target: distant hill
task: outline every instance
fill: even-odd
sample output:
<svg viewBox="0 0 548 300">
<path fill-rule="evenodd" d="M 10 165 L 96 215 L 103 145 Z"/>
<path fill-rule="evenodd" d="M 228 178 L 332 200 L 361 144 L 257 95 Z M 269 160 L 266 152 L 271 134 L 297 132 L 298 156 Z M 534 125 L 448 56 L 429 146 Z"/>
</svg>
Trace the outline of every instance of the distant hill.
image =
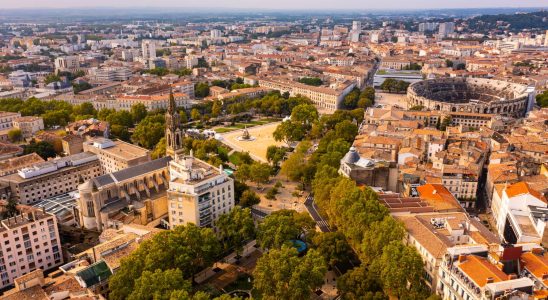
<svg viewBox="0 0 548 300">
<path fill-rule="evenodd" d="M 465 21 L 469 24 L 470 31 L 480 32 L 482 31 L 496 29 L 515 31 L 520 31 L 524 29 L 544 30 L 548 30 L 548 11 L 538 11 L 536 12 L 524 13 L 489 15 L 483 15 L 471 18 Z"/>
</svg>

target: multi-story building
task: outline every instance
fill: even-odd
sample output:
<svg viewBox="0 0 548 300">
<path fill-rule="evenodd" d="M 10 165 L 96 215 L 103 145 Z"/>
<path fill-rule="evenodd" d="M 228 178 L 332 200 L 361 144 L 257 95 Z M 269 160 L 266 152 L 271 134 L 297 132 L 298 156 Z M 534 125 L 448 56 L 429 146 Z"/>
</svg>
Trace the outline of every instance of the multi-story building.
<svg viewBox="0 0 548 300">
<path fill-rule="evenodd" d="M 161 109 L 167 109 L 170 95 L 168 94 L 160 94 L 158 95 L 122 95 L 116 98 L 116 108 L 123 110 L 130 110 L 132 106 L 139 103 L 145 105 L 148 111 L 151 111 Z M 188 95 L 183 93 L 178 92 L 173 94 L 177 107 L 184 107 L 186 108 L 191 106 L 190 99 Z"/>
<path fill-rule="evenodd" d="M 192 81 L 178 81 L 180 82 L 176 82 L 171 85 L 174 89 L 175 90 L 185 94 L 192 99 L 195 97 L 195 93 L 194 89 L 195 85 Z"/>
<path fill-rule="evenodd" d="M 40 163 L 45 161 L 36 153 L 31 153 L 29 154 L 4 160 L 0 160 L 0 177 L 15 173 L 19 170 L 23 168 L 30 167 L 35 164 Z"/>
<path fill-rule="evenodd" d="M 102 81 L 123 81 L 128 80 L 131 76 L 132 75 L 131 70 L 125 67 L 108 67 L 106 68 L 101 68 L 96 70 L 96 74 L 95 75 L 97 80 Z"/>
<path fill-rule="evenodd" d="M 56 72 L 62 72 L 66 71 L 71 72 L 78 70 L 80 68 L 79 57 L 77 56 L 65 56 L 61 57 L 57 57 L 55 60 L 55 68 Z"/>
<path fill-rule="evenodd" d="M 454 23 L 452 22 L 446 22 L 444 23 L 440 23 L 439 26 L 439 35 L 442 37 L 446 37 L 454 33 Z"/>
<path fill-rule="evenodd" d="M 342 107 L 342 103 L 345 97 L 356 85 L 356 81 L 348 81 L 341 84 L 337 88 L 318 87 L 306 85 L 301 83 L 285 79 L 277 78 L 259 78 L 259 86 L 269 88 L 274 90 L 278 90 L 283 93 L 288 91 L 291 96 L 301 95 L 310 98 L 319 111 L 328 111 L 332 112 Z"/>
<path fill-rule="evenodd" d="M 142 43 L 142 57 L 146 60 L 155 59 L 156 57 L 156 45 L 154 41 L 148 40 L 143 40 Z"/>
<path fill-rule="evenodd" d="M 222 166 L 216 168 L 194 157 L 192 151 L 187 155 L 183 155 L 181 120 L 175 109 L 175 103 L 172 98 L 166 116 L 166 154 L 174 157 L 169 166 L 169 187 L 167 193 L 169 217 L 169 226 L 172 228 L 178 225 L 192 223 L 202 227 L 212 227 L 219 216 L 228 212 L 234 207 L 234 182 L 223 170 Z"/>
<path fill-rule="evenodd" d="M 30 207 L 24 207 L 18 206 L 20 214 L 0 221 L 0 241 L 2 250 L 0 256 L 0 288 L 3 288 L 14 283 L 14 279 L 37 269 L 49 270 L 63 263 L 63 258 L 57 225 L 56 216 Z M 1 209 L 5 210 L 5 206 Z"/>
<path fill-rule="evenodd" d="M 461 247 L 456 246 L 448 249 L 441 265 L 438 277 L 437 293 L 441 296 L 443 300 L 458 299 L 479 299 L 483 300 L 506 299 L 524 300 L 531 299 L 533 292 L 534 284 L 532 280 L 526 277 L 518 278 L 516 273 L 507 274 L 500 267 L 509 269 L 514 264 L 518 265 L 518 262 L 512 258 L 517 257 L 518 261 L 520 252 L 516 255 L 511 251 L 505 251 L 499 256 L 495 257 L 488 254 L 488 249 Z M 503 259 L 509 259 L 504 262 Z"/>
<path fill-rule="evenodd" d="M 141 147 L 119 140 L 112 140 L 100 137 L 98 138 L 93 138 L 83 143 L 83 150 L 96 154 L 99 158 L 101 164 L 102 170 L 104 174 L 112 173 L 150 161 L 150 151 Z"/>
<path fill-rule="evenodd" d="M 491 207 L 497 230 L 500 236 L 508 243 L 530 243 L 546 244 L 548 241 L 545 235 L 548 218 L 546 217 L 548 212 L 548 204 L 546 198 L 539 192 L 533 189 L 526 182 L 519 182 L 511 185 L 503 184 L 496 185 Z"/>
<path fill-rule="evenodd" d="M 44 129 L 44 123 L 42 117 L 28 116 L 23 116 L 25 117 L 20 117 L 13 119 L 13 127 L 21 130 L 22 136 L 24 138 L 30 137 L 37 132 Z"/>
<path fill-rule="evenodd" d="M 11 129 L 13 126 L 13 120 L 17 119 L 17 118 L 21 117 L 21 113 L 9 112 L 0 112 L 0 131 L 7 130 Z"/>
<path fill-rule="evenodd" d="M 398 214 L 394 216 L 399 220 L 402 221 L 407 231 L 406 242 L 409 245 L 415 247 L 422 258 L 424 262 L 426 274 L 425 280 L 432 290 L 436 290 L 436 285 L 438 281 L 439 268 L 448 248 L 455 247 L 471 247 L 485 251 L 491 247 L 500 245 L 500 240 L 478 221 L 470 217 L 464 212 L 441 213 L 429 212 L 430 213 L 404 214 Z"/>
<path fill-rule="evenodd" d="M 229 212 L 234 206 L 234 185 L 233 181 L 223 170 L 222 166 L 218 168 L 212 166 L 194 157 L 192 153 L 187 156 L 178 156 L 175 160 L 171 161 L 169 167 L 170 177 L 168 196 L 169 223 L 171 228 L 180 225 L 184 225 L 189 223 L 193 223 L 201 227 L 210 227 L 215 226 L 215 222 L 221 215 Z"/>
<path fill-rule="evenodd" d="M 81 182 L 85 181 L 98 176 L 102 174 L 99 160 L 96 154 L 87 152 L 76 154 L 40 163 L 35 164 L 29 167 L 21 169 L 16 173 L 0 177 L 0 182 L 9 185 L 13 196 L 19 203 L 26 204 L 31 204 L 50 197 L 76 190 Z"/>
</svg>

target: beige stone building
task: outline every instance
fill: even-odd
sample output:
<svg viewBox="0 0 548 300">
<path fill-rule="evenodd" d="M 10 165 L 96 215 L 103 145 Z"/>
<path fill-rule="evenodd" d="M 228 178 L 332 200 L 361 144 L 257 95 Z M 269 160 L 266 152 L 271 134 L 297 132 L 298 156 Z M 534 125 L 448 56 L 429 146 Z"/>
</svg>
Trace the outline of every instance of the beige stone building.
<svg viewBox="0 0 548 300">
<path fill-rule="evenodd" d="M 28 138 L 37 132 L 44 129 L 43 119 L 40 117 L 28 116 L 24 116 L 26 117 L 21 117 L 13 119 L 13 128 L 20 129 L 22 134 L 23 138 Z"/>
<path fill-rule="evenodd" d="M 112 140 L 100 137 L 98 138 L 93 138 L 83 143 L 83 150 L 96 154 L 100 161 L 102 169 L 105 174 L 116 172 L 122 170 L 150 161 L 150 151 L 141 147 L 119 140 Z"/>
</svg>

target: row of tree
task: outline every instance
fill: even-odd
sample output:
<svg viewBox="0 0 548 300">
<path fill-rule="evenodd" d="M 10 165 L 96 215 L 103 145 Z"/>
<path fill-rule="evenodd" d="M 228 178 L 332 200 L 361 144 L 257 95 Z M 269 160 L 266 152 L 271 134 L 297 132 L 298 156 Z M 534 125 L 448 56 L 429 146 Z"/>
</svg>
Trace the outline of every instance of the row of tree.
<svg viewBox="0 0 548 300">
<path fill-rule="evenodd" d="M 351 247 L 356 251 L 362 262 L 361 266 L 348 272 L 338 280 L 339 291 L 344 299 L 387 299 L 388 294 L 403 299 L 427 299 L 429 290 L 422 284 L 423 264 L 421 258 L 414 248 L 402 244 L 405 231 L 402 224 L 389 215 L 387 208 L 380 204 L 375 193 L 368 188 L 360 188 L 351 180 L 337 175 L 342 157 L 346 154 L 358 131 L 357 125 L 363 118 L 363 109 L 354 111 L 339 111 L 329 116 L 324 116 L 315 122 L 305 136 L 311 139 L 319 138 L 316 150 L 310 155 L 311 142 L 302 141 L 293 154 L 283 163 L 281 172 L 292 180 L 311 184 L 315 199 L 320 211 L 328 220 L 332 228 L 336 228 L 346 239 Z M 331 243 L 326 243 L 331 248 L 335 248 Z"/>
<path fill-rule="evenodd" d="M 408 87 L 411 83 L 402 80 L 398 80 L 390 78 L 387 78 L 380 86 L 380 88 L 385 91 L 392 93 L 402 93 L 406 92 Z"/>
</svg>

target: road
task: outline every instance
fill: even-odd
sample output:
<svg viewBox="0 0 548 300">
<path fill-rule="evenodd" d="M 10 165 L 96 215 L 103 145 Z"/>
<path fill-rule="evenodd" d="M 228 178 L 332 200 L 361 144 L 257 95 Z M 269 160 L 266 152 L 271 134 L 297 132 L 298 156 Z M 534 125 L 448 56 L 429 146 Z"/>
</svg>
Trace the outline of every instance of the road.
<svg viewBox="0 0 548 300">
<path fill-rule="evenodd" d="M 261 219 L 265 218 L 265 217 L 269 214 L 265 212 L 252 207 L 251 210 L 252 215 L 253 215 Z"/>
<path fill-rule="evenodd" d="M 318 212 L 317 210 L 317 206 L 315 205 L 313 196 L 309 195 L 308 195 L 304 203 L 305 206 L 309 213 L 315 221 L 322 232 L 331 232 L 331 230 L 326 220 L 324 220 Z"/>
</svg>

